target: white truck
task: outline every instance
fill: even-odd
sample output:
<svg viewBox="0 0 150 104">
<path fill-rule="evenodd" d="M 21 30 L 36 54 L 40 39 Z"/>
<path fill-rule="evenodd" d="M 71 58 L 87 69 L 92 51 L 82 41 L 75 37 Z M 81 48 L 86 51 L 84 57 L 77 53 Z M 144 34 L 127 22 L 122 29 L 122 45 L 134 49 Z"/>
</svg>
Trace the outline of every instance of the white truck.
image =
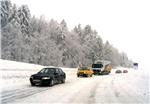
<svg viewBox="0 0 150 104">
<path fill-rule="evenodd" d="M 112 68 L 110 64 L 112 63 L 110 61 L 102 60 L 98 60 L 96 61 L 92 64 L 92 69 L 94 73 L 92 74 L 97 75 L 106 75 L 110 73 Z"/>
</svg>

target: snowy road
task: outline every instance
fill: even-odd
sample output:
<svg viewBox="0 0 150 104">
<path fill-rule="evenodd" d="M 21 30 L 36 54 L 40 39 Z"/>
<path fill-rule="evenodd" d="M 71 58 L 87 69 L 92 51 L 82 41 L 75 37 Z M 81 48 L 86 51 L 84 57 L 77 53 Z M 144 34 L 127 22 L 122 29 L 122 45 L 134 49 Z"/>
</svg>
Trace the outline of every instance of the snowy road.
<svg viewBox="0 0 150 104">
<path fill-rule="evenodd" d="M 75 72 L 76 71 L 68 72 L 67 71 L 67 76 L 68 76 L 65 84 L 61 84 L 53 86 L 54 87 L 38 87 L 40 86 L 31 87 L 28 82 L 18 88 L 14 88 L 9 90 L 3 90 L 2 93 L 1 97 L 2 101 L 3 104 L 7 103 L 14 104 L 26 104 L 30 103 L 39 104 L 91 104 L 149 104 L 149 98 L 150 94 L 149 89 L 149 75 L 146 73 L 140 73 L 135 71 L 127 73 L 128 74 L 119 74 L 111 73 L 110 75 L 100 76 L 96 76 L 89 78 L 77 78 Z"/>
<path fill-rule="evenodd" d="M 48 90 L 48 88 L 33 87 L 29 86 L 24 86 L 24 87 L 11 90 L 7 91 L 2 91 L 1 95 L 2 93 L 1 97 L 2 101 L 2 103 L 12 102 L 14 100 L 22 98 L 35 94 L 43 91 Z"/>
</svg>

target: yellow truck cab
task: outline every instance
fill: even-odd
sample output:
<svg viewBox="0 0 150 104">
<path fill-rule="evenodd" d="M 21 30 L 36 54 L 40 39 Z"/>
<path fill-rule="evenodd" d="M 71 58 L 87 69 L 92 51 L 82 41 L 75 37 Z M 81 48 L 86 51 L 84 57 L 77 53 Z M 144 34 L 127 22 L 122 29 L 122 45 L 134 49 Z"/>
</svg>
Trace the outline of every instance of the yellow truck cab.
<svg viewBox="0 0 150 104">
<path fill-rule="evenodd" d="M 84 77 L 92 77 L 93 73 L 93 72 L 91 68 L 86 66 L 81 66 L 83 67 L 79 67 L 77 73 L 77 77 L 83 76 Z"/>
</svg>

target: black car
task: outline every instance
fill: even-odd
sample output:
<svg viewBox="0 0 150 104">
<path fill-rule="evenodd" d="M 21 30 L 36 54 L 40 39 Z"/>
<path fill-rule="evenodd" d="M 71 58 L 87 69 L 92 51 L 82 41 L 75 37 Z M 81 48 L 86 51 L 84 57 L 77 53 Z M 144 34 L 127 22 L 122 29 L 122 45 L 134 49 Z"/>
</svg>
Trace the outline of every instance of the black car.
<svg viewBox="0 0 150 104">
<path fill-rule="evenodd" d="M 33 86 L 38 84 L 39 85 L 48 85 L 53 86 L 55 84 L 61 83 L 65 83 L 66 75 L 61 68 L 57 68 L 53 67 L 55 68 L 44 68 L 37 73 L 38 74 L 31 75 L 30 80 L 31 85 Z"/>
</svg>

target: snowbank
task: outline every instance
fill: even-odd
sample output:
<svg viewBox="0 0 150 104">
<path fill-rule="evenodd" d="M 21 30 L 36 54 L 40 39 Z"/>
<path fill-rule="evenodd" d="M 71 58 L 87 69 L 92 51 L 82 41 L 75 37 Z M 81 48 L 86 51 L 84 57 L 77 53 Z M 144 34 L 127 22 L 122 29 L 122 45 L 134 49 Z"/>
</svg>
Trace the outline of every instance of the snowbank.
<svg viewBox="0 0 150 104">
<path fill-rule="evenodd" d="M 36 70 L 41 68 L 44 66 L 39 65 L 26 63 L 13 61 L 8 60 L 4 60 L 0 59 L 0 69 L 3 70 L 15 70 L 19 69 L 20 70 L 30 70 L 28 69 L 32 70 Z"/>
<path fill-rule="evenodd" d="M 13 61 L 5 60 L 0 59 L 0 78 L 1 76 L 0 80 L 1 88 L 7 88 L 5 89 L 12 88 L 13 86 L 17 87 L 15 86 L 26 85 L 30 85 L 29 80 L 29 79 L 31 75 L 36 73 L 44 67 L 48 67 L 47 66 L 43 66 L 39 65 L 26 63 Z M 67 78 L 71 78 L 75 76 L 76 70 L 75 68 L 69 69 L 71 68 L 62 68 L 67 75 Z"/>
</svg>

